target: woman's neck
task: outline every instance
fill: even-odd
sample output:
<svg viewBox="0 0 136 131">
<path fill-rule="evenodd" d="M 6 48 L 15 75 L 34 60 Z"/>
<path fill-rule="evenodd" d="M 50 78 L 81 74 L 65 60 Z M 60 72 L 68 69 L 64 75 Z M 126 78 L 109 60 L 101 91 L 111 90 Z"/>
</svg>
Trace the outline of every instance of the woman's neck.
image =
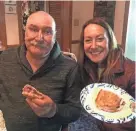
<svg viewBox="0 0 136 131">
<path fill-rule="evenodd" d="M 99 63 L 98 64 L 98 68 L 106 68 L 107 64 L 107 58 L 104 59 L 104 60 Z"/>
</svg>

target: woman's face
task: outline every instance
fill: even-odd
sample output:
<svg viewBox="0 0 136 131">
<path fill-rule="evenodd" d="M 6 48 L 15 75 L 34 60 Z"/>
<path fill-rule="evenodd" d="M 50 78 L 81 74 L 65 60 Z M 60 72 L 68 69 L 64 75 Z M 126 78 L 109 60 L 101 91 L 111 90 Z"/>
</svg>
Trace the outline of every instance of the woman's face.
<svg viewBox="0 0 136 131">
<path fill-rule="evenodd" d="M 96 63 L 100 63 L 107 57 L 109 50 L 109 41 L 106 31 L 102 26 L 95 24 L 89 24 L 84 30 L 84 48 L 85 54 L 92 62 Z"/>
</svg>

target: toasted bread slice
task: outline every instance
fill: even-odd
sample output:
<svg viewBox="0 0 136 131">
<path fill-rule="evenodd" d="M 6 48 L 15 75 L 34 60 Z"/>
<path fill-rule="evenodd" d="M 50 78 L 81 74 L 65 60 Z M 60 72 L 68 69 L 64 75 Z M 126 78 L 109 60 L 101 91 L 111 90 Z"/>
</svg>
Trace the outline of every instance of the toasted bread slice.
<svg viewBox="0 0 136 131">
<path fill-rule="evenodd" d="M 107 112 L 115 112 L 119 111 L 120 108 L 123 103 L 124 105 L 124 101 L 122 101 L 122 100 L 119 96 L 114 93 L 113 92 L 101 89 L 99 92 L 95 101 L 96 103 L 96 105 L 98 108 Z"/>
</svg>

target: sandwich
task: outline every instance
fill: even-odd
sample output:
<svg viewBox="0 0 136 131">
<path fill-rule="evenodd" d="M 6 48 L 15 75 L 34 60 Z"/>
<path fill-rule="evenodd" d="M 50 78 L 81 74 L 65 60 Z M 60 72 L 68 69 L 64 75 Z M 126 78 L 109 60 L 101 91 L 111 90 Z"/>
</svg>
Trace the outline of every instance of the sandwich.
<svg viewBox="0 0 136 131">
<path fill-rule="evenodd" d="M 121 110 L 121 109 L 125 103 L 122 98 L 121 98 L 116 94 L 110 91 L 105 90 L 101 89 L 99 92 L 95 101 L 97 108 L 104 111 L 114 113 L 112 112 L 116 112 L 120 110 Z"/>
<path fill-rule="evenodd" d="M 42 93 L 37 90 L 32 86 L 27 84 L 28 85 L 25 85 L 22 92 L 23 96 L 27 97 L 31 99 L 43 99 L 44 97 Z"/>
</svg>

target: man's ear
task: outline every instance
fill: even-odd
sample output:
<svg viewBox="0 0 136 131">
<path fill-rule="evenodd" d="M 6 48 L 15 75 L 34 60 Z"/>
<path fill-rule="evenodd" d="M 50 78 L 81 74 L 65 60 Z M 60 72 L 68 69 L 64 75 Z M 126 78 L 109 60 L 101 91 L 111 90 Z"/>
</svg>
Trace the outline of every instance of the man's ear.
<svg viewBox="0 0 136 131">
<path fill-rule="evenodd" d="M 55 29 L 54 34 L 55 38 L 56 36 L 57 31 Z"/>
<path fill-rule="evenodd" d="M 56 39 L 56 32 L 58 31 L 54 31 L 53 36 L 53 43 L 55 43 Z"/>
</svg>

